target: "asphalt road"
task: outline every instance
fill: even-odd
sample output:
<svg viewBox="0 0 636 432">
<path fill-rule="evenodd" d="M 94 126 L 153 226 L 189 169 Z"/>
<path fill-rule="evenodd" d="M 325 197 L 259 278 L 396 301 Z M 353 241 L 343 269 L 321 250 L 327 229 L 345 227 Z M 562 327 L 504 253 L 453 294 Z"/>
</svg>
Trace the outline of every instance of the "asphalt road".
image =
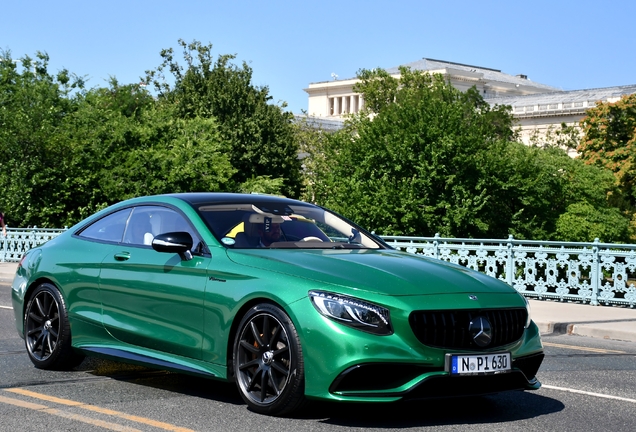
<svg viewBox="0 0 636 432">
<path fill-rule="evenodd" d="M 15 331 L 8 281 L 0 279 L 0 431 L 100 431 L 104 430 L 179 431 L 322 431 L 359 431 L 372 429 L 391 431 L 422 430 L 445 431 L 467 430 L 474 431 L 633 431 L 636 427 L 636 343 L 563 335 L 544 337 L 546 358 L 539 373 L 543 388 L 535 392 L 515 392 L 485 397 L 377 405 L 315 403 L 296 418 L 273 418 L 252 413 L 246 408 L 233 385 L 108 361 L 88 359 L 72 372 L 41 371 L 34 368 L 28 359 L 22 341 Z"/>
</svg>

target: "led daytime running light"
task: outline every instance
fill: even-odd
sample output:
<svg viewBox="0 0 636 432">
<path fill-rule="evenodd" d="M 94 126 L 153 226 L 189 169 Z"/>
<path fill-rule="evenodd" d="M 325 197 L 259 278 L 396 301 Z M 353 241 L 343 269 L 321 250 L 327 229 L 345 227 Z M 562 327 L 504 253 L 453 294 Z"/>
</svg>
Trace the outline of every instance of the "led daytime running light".
<svg viewBox="0 0 636 432">
<path fill-rule="evenodd" d="M 531 312 L 531 306 L 529 300 L 524 296 L 522 296 L 524 300 L 526 305 L 527 315 L 527 319 L 525 324 L 525 328 L 528 328 L 530 325 L 532 321 Z"/>
<path fill-rule="evenodd" d="M 323 315 L 344 324 L 358 329 L 376 334 L 392 334 L 388 310 L 379 306 L 353 298 L 327 292 L 317 291 L 311 291 L 309 295 L 315 308 Z"/>
</svg>

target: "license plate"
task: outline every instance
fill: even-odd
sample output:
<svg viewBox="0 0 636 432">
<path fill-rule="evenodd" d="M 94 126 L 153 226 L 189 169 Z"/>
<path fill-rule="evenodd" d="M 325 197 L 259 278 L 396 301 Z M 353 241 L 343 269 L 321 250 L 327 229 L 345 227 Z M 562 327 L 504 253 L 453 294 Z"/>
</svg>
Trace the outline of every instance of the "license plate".
<svg viewBox="0 0 636 432">
<path fill-rule="evenodd" d="M 479 355 L 455 355 L 447 354 L 447 370 L 452 375 L 490 374 L 505 373 L 511 371 L 511 355 L 507 352 L 502 353 L 495 353 Z"/>
</svg>

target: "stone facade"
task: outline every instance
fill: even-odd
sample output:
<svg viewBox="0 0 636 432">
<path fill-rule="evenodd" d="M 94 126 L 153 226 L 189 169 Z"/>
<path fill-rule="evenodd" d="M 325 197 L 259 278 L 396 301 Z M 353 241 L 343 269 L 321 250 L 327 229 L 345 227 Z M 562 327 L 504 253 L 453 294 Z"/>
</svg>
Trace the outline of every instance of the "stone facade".
<svg viewBox="0 0 636 432">
<path fill-rule="evenodd" d="M 599 102 L 610 103 L 618 101 L 622 96 L 636 93 L 636 85 L 630 85 L 604 88 L 542 93 L 517 97 L 513 96 L 505 96 L 485 99 L 492 105 L 511 105 L 513 114 L 519 127 L 521 141 L 527 144 L 531 144 L 534 138 L 544 137 L 549 133 L 560 129 L 562 125 L 579 127 L 579 123 L 585 116 L 585 112 Z M 575 152 L 571 149 L 570 154 L 575 157 Z"/>
</svg>

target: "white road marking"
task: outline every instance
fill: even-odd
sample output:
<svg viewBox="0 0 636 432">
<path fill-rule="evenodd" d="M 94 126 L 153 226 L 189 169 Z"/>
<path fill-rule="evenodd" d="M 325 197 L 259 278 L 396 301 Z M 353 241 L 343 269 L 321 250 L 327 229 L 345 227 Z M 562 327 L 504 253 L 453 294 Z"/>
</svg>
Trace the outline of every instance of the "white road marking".
<svg viewBox="0 0 636 432">
<path fill-rule="evenodd" d="M 549 385 L 542 385 L 541 389 L 542 388 L 568 392 L 573 393 L 580 394 L 602 398 L 622 401 L 626 402 L 635 403 L 636 405 L 636 399 L 625 398 L 616 396 L 608 395 L 579 390 L 567 388 L 558 387 Z"/>
<path fill-rule="evenodd" d="M 0 309 L 8 309 L 12 310 L 13 309 L 12 307 L 4 306 L 0 305 Z"/>
</svg>

